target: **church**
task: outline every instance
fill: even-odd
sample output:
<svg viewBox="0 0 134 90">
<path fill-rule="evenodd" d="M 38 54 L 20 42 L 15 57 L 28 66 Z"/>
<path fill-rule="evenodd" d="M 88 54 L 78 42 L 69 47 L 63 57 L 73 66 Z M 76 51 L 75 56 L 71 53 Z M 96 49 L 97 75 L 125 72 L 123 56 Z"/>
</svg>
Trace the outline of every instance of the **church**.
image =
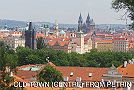
<svg viewBox="0 0 134 90">
<path fill-rule="evenodd" d="M 89 12 L 86 21 L 85 22 L 82 22 L 82 29 L 85 35 L 86 33 L 90 33 L 93 32 L 94 29 L 95 29 L 95 23 L 94 23 L 94 20 L 90 17 Z M 80 13 L 79 21 L 80 19 L 82 19 L 82 17 Z M 83 21 L 83 20 L 82 21 Z"/>
<path fill-rule="evenodd" d="M 87 17 L 86 23 L 83 23 L 83 19 L 81 14 L 80 14 L 78 22 L 78 30 L 76 34 L 76 39 L 74 40 L 72 39 L 73 42 L 70 43 L 74 43 L 70 46 L 72 46 L 72 52 L 76 52 L 82 54 L 86 52 L 90 52 L 90 51 L 92 48 L 93 41 L 92 40 L 92 35 L 95 29 L 95 22 L 94 24 L 93 19 L 90 18 L 89 13 Z"/>
<path fill-rule="evenodd" d="M 92 40 L 92 35 L 95 29 L 95 24 L 93 20 L 93 19 L 90 18 L 89 13 L 88 15 L 85 23 L 83 23 L 83 19 L 81 13 L 78 19 L 78 26 L 77 31 L 73 32 L 61 30 L 58 27 L 58 25 L 56 21 L 53 28 L 54 29 L 48 30 L 47 29 L 47 34 L 46 32 L 44 39 L 45 39 L 45 43 L 49 46 L 47 47 L 57 50 L 61 50 L 69 53 L 72 52 L 76 52 L 82 54 L 86 52 L 90 52 L 90 49 L 91 51 L 93 45 Z"/>
</svg>

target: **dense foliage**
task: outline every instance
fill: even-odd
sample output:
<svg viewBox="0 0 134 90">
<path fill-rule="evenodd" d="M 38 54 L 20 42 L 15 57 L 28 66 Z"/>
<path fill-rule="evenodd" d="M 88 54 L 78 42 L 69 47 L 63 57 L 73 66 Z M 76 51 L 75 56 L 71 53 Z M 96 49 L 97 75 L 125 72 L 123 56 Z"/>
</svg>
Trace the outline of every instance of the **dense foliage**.
<svg viewBox="0 0 134 90">
<path fill-rule="evenodd" d="M 62 73 L 61 72 L 56 70 L 56 69 L 51 66 L 47 66 L 40 72 L 39 76 L 39 80 L 42 82 L 49 82 L 51 84 L 53 82 L 59 82 L 63 80 L 62 75 Z M 44 79 L 44 77 L 45 77 L 45 78 Z"/>
<path fill-rule="evenodd" d="M 112 4 L 112 7 L 117 10 L 119 11 L 120 10 L 125 9 L 127 11 L 126 15 L 128 12 L 128 18 L 129 16 L 132 21 L 132 24 L 129 26 L 132 26 L 130 27 L 134 29 L 134 0 L 114 0 Z"/>
<path fill-rule="evenodd" d="M 4 82 L 4 84 L 8 84 L 13 81 L 9 78 L 10 74 L 8 73 L 4 73 L 5 69 L 6 66 L 10 66 L 12 70 L 14 67 L 23 65 L 32 64 L 46 64 L 47 62 L 46 58 L 49 57 L 49 61 L 53 62 L 55 65 L 60 66 L 87 66 L 92 67 L 90 66 L 99 67 L 111 67 L 111 66 L 113 63 L 116 67 L 122 64 L 123 64 L 124 61 L 134 58 L 134 52 L 113 52 L 109 51 L 105 52 L 99 52 L 95 49 L 91 50 L 91 52 L 90 53 L 80 54 L 74 52 L 70 53 L 67 53 L 63 51 L 58 51 L 46 48 L 33 50 L 29 48 L 22 47 L 18 47 L 15 52 L 14 50 L 13 50 L 2 42 L 0 42 L 0 69 L 3 73 L 0 79 L 0 81 Z M 61 76 L 60 72 L 56 71 L 54 68 L 50 67 L 46 67 L 40 74 L 40 77 L 48 76 L 48 78 L 52 80 L 48 80 L 51 81 L 53 81 L 54 80 L 51 78 L 51 76 Z M 3 84 L 0 84 L 0 89 L 3 88 L 5 87 L 1 86 Z M 61 80 L 61 77 L 57 77 L 57 80 Z M 46 72 L 50 74 L 49 75 L 45 74 Z M 6 82 L 3 80 L 6 79 Z M 40 78 L 40 80 L 44 80 L 42 79 Z M 45 81 L 47 81 L 46 79 Z"/>
<path fill-rule="evenodd" d="M 36 42 L 37 40 L 37 49 L 41 49 L 45 47 L 44 40 L 42 37 L 38 37 L 40 38 L 37 38 Z"/>
<path fill-rule="evenodd" d="M 46 48 L 42 49 L 33 50 L 28 48 L 18 47 L 20 48 L 17 48 L 16 52 L 18 59 L 18 65 L 33 64 L 43 64 L 47 63 L 46 58 L 49 57 L 51 57 L 48 59 L 56 65 L 59 66 L 87 66 L 104 67 L 110 67 L 113 63 L 116 66 L 118 66 L 122 64 L 123 64 L 124 61 L 127 60 L 134 58 L 134 52 L 113 52 L 109 51 L 105 52 L 99 52 L 96 50 L 91 50 L 91 52 L 90 53 L 80 54 L 74 52 L 70 53 L 67 53 L 63 51 L 58 51 Z"/>
<path fill-rule="evenodd" d="M 6 72 L 6 67 L 10 67 L 11 70 L 15 68 L 18 64 L 18 60 L 17 55 L 14 50 L 13 50 L 3 42 L 0 41 L 0 90 L 17 90 L 15 88 L 11 87 L 9 87 L 12 82 L 13 82 L 14 78 L 10 76 L 10 73 L 8 72 Z"/>
<path fill-rule="evenodd" d="M 20 47 L 17 48 L 16 51 L 14 51 L 10 49 L 5 46 L 1 45 L 0 48 L 0 67 L 1 71 L 3 66 L 4 67 L 7 65 L 11 66 L 11 68 L 16 68 L 14 67 L 23 65 L 32 64 L 43 64 L 47 63 L 46 58 L 49 57 L 49 60 L 55 64 L 55 65 L 60 66 L 87 66 L 104 67 L 109 67 L 113 64 L 115 64 L 115 66 L 119 66 L 119 65 L 123 64 L 124 61 L 127 60 L 134 58 L 134 52 L 113 52 L 109 51 L 105 52 L 98 52 L 97 50 L 93 49 L 90 53 L 80 54 L 74 52 L 70 53 L 67 53 L 63 51 L 58 51 L 46 48 L 33 50 L 28 48 Z"/>
</svg>

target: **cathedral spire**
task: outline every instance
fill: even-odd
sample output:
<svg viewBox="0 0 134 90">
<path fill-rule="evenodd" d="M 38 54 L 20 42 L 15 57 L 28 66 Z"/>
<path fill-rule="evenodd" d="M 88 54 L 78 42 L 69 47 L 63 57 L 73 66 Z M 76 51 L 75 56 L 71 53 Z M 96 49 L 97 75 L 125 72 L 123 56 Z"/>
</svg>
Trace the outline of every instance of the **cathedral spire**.
<svg viewBox="0 0 134 90">
<path fill-rule="evenodd" d="M 81 12 L 79 17 L 78 24 L 78 32 L 82 31 L 83 20 L 81 14 Z"/>
<path fill-rule="evenodd" d="M 87 25 L 88 24 L 90 24 L 90 19 L 89 12 L 86 20 Z"/>
<path fill-rule="evenodd" d="M 80 14 L 79 18 L 78 23 L 83 23 L 83 21 L 81 13 Z"/>
</svg>

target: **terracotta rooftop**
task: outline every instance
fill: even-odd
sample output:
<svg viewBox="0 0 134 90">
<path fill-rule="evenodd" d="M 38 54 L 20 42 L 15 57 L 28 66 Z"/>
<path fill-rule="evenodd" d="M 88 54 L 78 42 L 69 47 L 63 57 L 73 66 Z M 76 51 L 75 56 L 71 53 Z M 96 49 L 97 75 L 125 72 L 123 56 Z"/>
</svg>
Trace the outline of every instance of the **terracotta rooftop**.
<svg viewBox="0 0 134 90">
<path fill-rule="evenodd" d="M 81 77 L 82 81 L 99 81 L 101 80 L 101 76 L 108 71 L 108 68 L 104 68 L 88 67 L 79 67 L 63 66 L 56 66 L 51 62 L 50 62 L 46 65 L 50 65 L 52 66 L 62 73 L 63 75 L 63 77 L 69 77 L 69 81 L 75 81 L 77 77 Z M 21 78 L 25 80 L 28 80 L 33 77 L 36 77 L 40 71 L 41 70 L 37 71 L 23 70 L 19 69 L 21 68 L 25 68 L 30 66 L 34 66 L 32 65 L 26 65 L 22 66 L 18 68 L 16 76 Z M 73 76 L 70 76 L 70 72 L 71 74 L 73 71 Z M 91 76 L 89 76 L 89 73 L 93 75 Z M 46 66 L 45 64 L 44 66 Z"/>
<path fill-rule="evenodd" d="M 44 39 L 45 35 L 42 33 L 36 33 L 36 38 L 43 37 Z"/>
<path fill-rule="evenodd" d="M 63 77 L 69 77 L 69 81 L 75 81 L 77 77 L 81 77 L 82 81 L 101 81 L 101 78 L 104 73 L 108 71 L 108 68 L 103 68 L 89 67 L 78 67 L 64 66 L 56 66 L 55 68 L 63 74 Z M 73 73 L 73 76 L 70 76 L 71 73 Z M 89 73 L 93 75 L 91 76 L 90 78 Z"/>
<path fill-rule="evenodd" d="M 49 42 L 48 40 L 48 45 L 53 46 L 55 45 L 64 46 L 69 44 L 69 41 L 60 41 L 54 40 L 50 40 Z"/>
<path fill-rule="evenodd" d="M 29 80 L 33 77 L 36 77 L 38 74 L 38 72 L 32 71 L 28 71 L 21 70 L 17 71 L 17 72 L 16 76 L 23 79 L 23 80 L 27 81 L 31 81 L 33 80 Z"/>
<path fill-rule="evenodd" d="M 134 69 L 133 71 L 134 67 L 134 64 L 127 64 L 126 68 L 125 66 L 124 68 L 123 65 L 119 66 L 118 68 L 118 72 L 122 74 L 123 76 L 128 77 L 133 77 L 134 79 Z"/>
</svg>

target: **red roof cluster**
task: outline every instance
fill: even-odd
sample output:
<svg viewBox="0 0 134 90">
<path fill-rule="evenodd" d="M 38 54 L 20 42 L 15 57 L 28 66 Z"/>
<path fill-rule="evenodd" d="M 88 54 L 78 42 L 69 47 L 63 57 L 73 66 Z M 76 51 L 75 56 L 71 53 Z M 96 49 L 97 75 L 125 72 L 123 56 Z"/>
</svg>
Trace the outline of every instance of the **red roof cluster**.
<svg viewBox="0 0 134 90">
<path fill-rule="evenodd" d="M 133 68 L 134 70 L 134 64 L 127 64 L 127 66 L 125 67 L 122 65 L 118 67 L 118 69 L 119 73 L 120 73 L 125 77 L 133 77 L 134 79 L 134 73 Z"/>
<path fill-rule="evenodd" d="M 103 68 L 89 67 L 78 67 L 64 66 L 56 66 L 55 68 L 63 74 L 63 77 L 68 77 L 69 79 L 69 81 L 75 81 L 77 77 L 79 77 L 83 80 L 81 81 L 101 81 L 102 80 L 101 76 L 102 78 L 102 75 L 108 71 L 108 68 Z M 73 73 L 73 75 L 69 75 L 72 73 Z M 89 76 L 90 73 L 92 76 Z"/>
</svg>

